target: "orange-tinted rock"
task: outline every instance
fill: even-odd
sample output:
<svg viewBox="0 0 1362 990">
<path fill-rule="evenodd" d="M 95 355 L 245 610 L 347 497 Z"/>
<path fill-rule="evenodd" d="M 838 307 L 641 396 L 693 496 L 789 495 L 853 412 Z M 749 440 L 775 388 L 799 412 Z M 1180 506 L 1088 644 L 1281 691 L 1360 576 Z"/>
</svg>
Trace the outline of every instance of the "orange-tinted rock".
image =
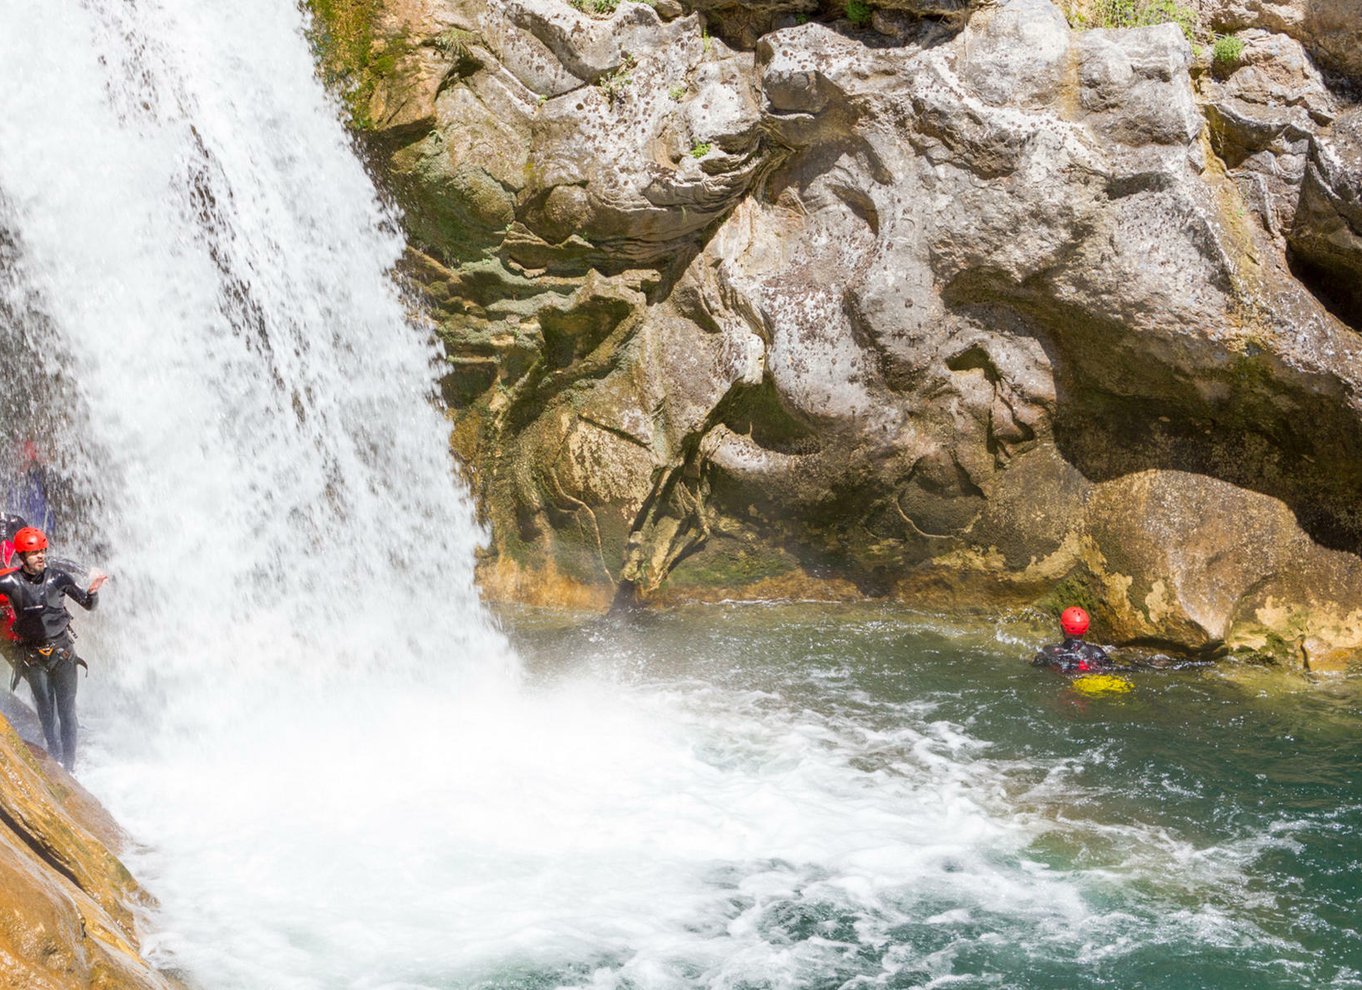
<svg viewBox="0 0 1362 990">
<path fill-rule="evenodd" d="M 150 899 L 106 844 L 119 839 L 117 826 L 88 794 L 50 758 L 24 743 L 6 719 L 0 716 L 0 989 L 5 990 L 170 990 L 178 984 L 152 969 L 139 955 L 134 912 L 150 905 Z"/>
</svg>

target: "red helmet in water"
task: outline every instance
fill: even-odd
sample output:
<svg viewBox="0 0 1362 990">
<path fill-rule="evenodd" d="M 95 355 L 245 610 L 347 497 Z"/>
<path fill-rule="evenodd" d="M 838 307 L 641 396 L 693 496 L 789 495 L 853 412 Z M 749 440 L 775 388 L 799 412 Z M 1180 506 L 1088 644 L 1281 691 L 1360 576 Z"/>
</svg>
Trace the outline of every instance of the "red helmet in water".
<svg viewBox="0 0 1362 990">
<path fill-rule="evenodd" d="M 1071 606 L 1063 611 L 1060 617 L 1060 624 L 1064 634 L 1072 636 L 1083 636 L 1088 630 L 1090 622 L 1088 613 L 1082 608 L 1077 606 Z"/>
<path fill-rule="evenodd" d="M 15 550 L 20 553 L 28 553 L 47 549 L 48 545 L 47 537 L 42 531 L 34 527 L 29 526 L 21 529 L 16 532 L 13 539 Z"/>
</svg>

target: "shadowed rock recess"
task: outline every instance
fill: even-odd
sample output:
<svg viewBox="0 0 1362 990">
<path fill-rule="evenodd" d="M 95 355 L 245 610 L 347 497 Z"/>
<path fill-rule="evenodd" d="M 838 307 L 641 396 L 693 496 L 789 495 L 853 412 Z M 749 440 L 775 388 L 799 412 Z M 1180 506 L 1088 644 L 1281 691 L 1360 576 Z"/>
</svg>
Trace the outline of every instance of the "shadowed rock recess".
<svg viewBox="0 0 1362 990">
<path fill-rule="evenodd" d="M 179 990 L 182 984 L 148 966 L 139 955 L 134 914 L 150 906 L 150 899 L 110 850 L 123 842 L 123 835 L 104 810 L 42 750 L 24 743 L 9 722 L 28 720 L 36 733 L 36 717 L 7 694 L 0 698 L 0 987 L 10 990 Z"/>
<path fill-rule="evenodd" d="M 1104 30 L 1084 10 L 1033 0 L 862 3 L 580 0 L 315 0 L 317 47 L 409 225 L 408 276 L 424 293 L 446 347 L 453 436 L 491 528 L 482 580 L 490 596 L 568 604 L 774 596 L 887 597 L 953 613 L 1086 603 L 1105 639 L 1199 652 L 1256 651 L 1318 668 L 1345 663 L 1362 645 L 1362 111 L 1349 101 L 1361 51 L 1362 7 L 1355 3 L 1202 3 L 1194 32 L 1172 24 Z M 1233 57 L 1211 54 L 1212 32 L 1235 32 Z"/>
</svg>

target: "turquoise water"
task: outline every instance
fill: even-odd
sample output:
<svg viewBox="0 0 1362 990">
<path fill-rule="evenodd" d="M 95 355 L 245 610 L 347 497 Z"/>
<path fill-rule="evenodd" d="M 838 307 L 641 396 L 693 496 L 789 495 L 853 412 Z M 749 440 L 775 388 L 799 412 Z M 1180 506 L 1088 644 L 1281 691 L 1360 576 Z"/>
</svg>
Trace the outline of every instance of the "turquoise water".
<svg viewBox="0 0 1362 990">
<path fill-rule="evenodd" d="M 692 750 L 715 775 L 738 775 L 737 787 L 787 786 L 787 813 L 833 817 L 830 829 L 810 829 L 797 857 L 786 850 L 766 862 L 717 857 L 697 869 L 711 897 L 701 895 L 674 944 L 645 970 L 630 962 L 643 950 L 625 936 L 532 963 L 511 963 L 445 986 L 965 987 L 1362 988 L 1362 947 L 1357 902 L 1362 876 L 1362 678 L 1239 666 L 1137 671 L 1130 695 L 1079 697 L 1061 677 L 1026 664 L 1037 642 L 1006 628 L 956 628 L 925 616 L 817 605 L 737 605 L 682 609 L 623 622 L 591 621 L 573 625 L 540 613 L 516 612 L 507 622 L 530 670 L 530 690 L 551 693 L 576 680 L 608 681 L 643 706 L 659 695 L 694 715 Z M 725 798 L 711 799 L 715 816 L 726 816 Z"/>
</svg>

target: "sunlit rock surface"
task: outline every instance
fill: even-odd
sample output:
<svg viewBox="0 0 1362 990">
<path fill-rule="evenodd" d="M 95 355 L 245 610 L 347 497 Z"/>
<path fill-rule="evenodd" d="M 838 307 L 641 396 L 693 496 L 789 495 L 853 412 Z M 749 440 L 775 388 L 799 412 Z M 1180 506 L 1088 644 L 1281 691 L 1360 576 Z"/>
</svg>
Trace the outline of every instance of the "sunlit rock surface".
<svg viewBox="0 0 1362 990">
<path fill-rule="evenodd" d="M 1217 31 L 1235 31 L 1251 27 L 1258 27 L 1285 34 L 1302 42 L 1327 71 L 1354 77 L 1362 76 L 1362 0 L 1198 0 L 1192 5 L 1200 7 L 1210 26 Z"/>
<path fill-rule="evenodd" d="M 121 833 L 101 807 L 51 757 L 22 741 L 9 720 L 33 716 L 7 694 L 0 702 L 0 986 L 17 990 L 167 990 L 180 986 L 150 968 L 140 956 L 134 915 L 149 904 L 149 898 L 110 850 L 122 841 Z"/>
<path fill-rule="evenodd" d="M 742 596 L 894 597 L 930 608 L 979 611 L 1083 601 L 1108 639 L 1192 650 L 1239 648 L 1331 664 L 1361 646 L 1362 406 L 1358 112 L 1341 86 L 1357 12 L 1225 4 L 1202 14 L 1245 42 L 1235 63 L 1215 63 L 1174 25 L 1079 32 L 1050 0 L 868 5 L 854 24 L 815 4 L 629 3 L 552 0 L 404 0 L 385 5 L 370 48 L 394 54 L 389 72 L 367 68 L 358 119 L 405 212 L 413 244 L 406 271 L 430 303 L 449 353 L 454 433 L 492 527 L 483 583 L 492 595 L 577 604 Z"/>
</svg>

